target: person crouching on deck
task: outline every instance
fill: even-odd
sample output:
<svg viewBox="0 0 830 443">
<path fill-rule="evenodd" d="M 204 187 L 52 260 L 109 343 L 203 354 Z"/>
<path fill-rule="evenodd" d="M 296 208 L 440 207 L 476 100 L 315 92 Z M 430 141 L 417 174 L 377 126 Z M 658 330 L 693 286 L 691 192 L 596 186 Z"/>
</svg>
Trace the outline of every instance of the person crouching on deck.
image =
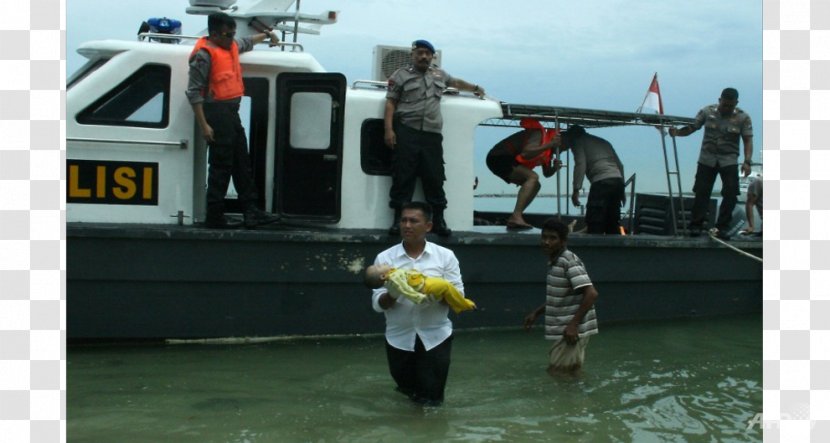
<svg viewBox="0 0 830 443">
<path fill-rule="evenodd" d="M 520 187 L 513 213 L 508 218 L 506 222 L 506 230 L 522 230 L 533 229 L 531 225 L 524 220 L 523 211 L 531 204 L 541 188 L 539 177 L 533 170 L 536 166 L 542 166 L 542 171 L 545 177 L 550 177 L 561 168 L 561 162 L 557 159 L 552 159 L 554 145 L 552 139 L 559 133 L 554 130 L 544 128 L 538 121 L 531 119 L 521 119 L 521 126 L 526 129 L 515 133 L 502 140 L 491 148 L 486 159 L 487 166 L 494 174 L 510 184 L 514 184 Z"/>
<path fill-rule="evenodd" d="M 528 314 L 524 320 L 524 327 L 529 330 L 540 315 L 545 314 L 545 338 L 554 342 L 549 352 L 548 374 L 575 374 L 582 368 L 590 335 L 598 334 L 598 326 L 594 304 L 598 295 L 582 262 L 577 255 L 567 249 L 568 226 L 556 219 L 548 219 L 542 227 L 541 244 L 549 259 L 546 288 L 547 294 L 546 302 Z"/>
</svg>

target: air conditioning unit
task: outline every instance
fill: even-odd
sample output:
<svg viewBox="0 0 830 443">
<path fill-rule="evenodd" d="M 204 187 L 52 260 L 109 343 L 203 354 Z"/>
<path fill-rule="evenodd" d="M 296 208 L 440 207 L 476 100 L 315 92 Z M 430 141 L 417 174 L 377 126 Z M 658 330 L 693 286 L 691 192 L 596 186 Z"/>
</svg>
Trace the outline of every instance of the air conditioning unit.
<svg viewBox="0 0 830 443">
<path fill-rule="evenodd" d="M 373 80 L 382 81 L 386 81 L 391 74 L 399 68 L 407 66 L 411 63 L 411 47 L 376 45 L 373 54 Z M 437 50 L 433 59 L 433 65 L 437 66 L 441 66 L 441 51 Z"/>
</svg>

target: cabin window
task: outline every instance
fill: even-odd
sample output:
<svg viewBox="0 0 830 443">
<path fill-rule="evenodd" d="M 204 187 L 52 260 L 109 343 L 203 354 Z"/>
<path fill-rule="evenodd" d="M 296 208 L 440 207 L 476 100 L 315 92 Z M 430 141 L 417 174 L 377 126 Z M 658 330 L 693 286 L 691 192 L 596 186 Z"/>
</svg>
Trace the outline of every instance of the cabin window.
<svg viewBox="0 0 830 443">
<path fill-rule="evenodd" d="M 105 64 L 111 59 L 108 58 L 101 58 L 87 63 L 83 66 L 71 76 L 67 82 L 67 90 L 71 89 L 75 85 Z"/>
<path fill-rule="evenodd" d="M 361 129 L 361 167 L 364 172 L 369 175 L 391 175 L 391 150 L 385 145 L 384 138 L 384 119 L 368 119 L 363 122 Z"/>
<path fill-rule="evenodd" d="M 82 111 L 77 115 L 77 121 L 82 124 L 146 127 L 153 128 L 163 128 L 168 125 L 169 117 L 170 84 L 171 70 L 169 66 L 149 64 L 144 66 Z"/>
<path fill-rule="evenodd" d="M 306 92 L 297 92 L 291 95 L 290 144 L 293 149 L 325 150 L 329 148 L 331 139 L 331 127 L 333 104 L 332 96 L 328 93 Z"/>
</svg>

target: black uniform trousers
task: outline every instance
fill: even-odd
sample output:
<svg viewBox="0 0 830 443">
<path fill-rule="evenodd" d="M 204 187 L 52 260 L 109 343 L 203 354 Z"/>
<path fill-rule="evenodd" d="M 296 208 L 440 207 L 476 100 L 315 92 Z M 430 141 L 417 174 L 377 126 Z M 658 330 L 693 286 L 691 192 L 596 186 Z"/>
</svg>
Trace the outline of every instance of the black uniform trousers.
<svg viewBox="0 0 830 443">
<path fill-rule="evenodd" d="M 425 199 L 434 209 L 444 209 L 448 205 L 443 187 L 445 175 L 442 144 L 443 136 L 438 133 L 417 130 L 395 121 L 394 126 L 397 144 L 392 152 L 392 185 L 390 189 L 390 208 L 398 209 L 405 203 L 411 201 L 415 190 L 417 178 L 421 178 Z"/>
<path fill-rule="evenodd" d="M 620 209 L 621 203 L 624 198 L 624 181 L 620 178 L 612 178 L 591 183 L 588 199 L 585 218 L 588 233 L 597 234 L 620 234 Z"/>
<path fill-rule="evenodd" d="M 207 122 L 214 130 L 214 141 L 209 143 L 207 205 L 207 219 L 214 219 L 222 217 L 224 213 L 224 201 L 231 178 L 237 191 L 244 208 L 254 205 L 257 199 L 257 193 L 252 173 L 248 151 L 248 142 L 239 115 L 239 105 L 234 103 L 204 103 L 203 108 Z"/>
<path fill-rule="evenodd" d="M 731 224 L 733 211 L 737 203 L 737 198 L 739 194 L 738 165 L 734 165 L 719 167 L 711 167 L 698 163 L 693 190 L 695 194 L 694 204 L 692 210 L 690 227 L 700 229 L 706 219 L 710 200 L 715 180 L 720 175 L 722 186 L 721 192 L 722 198 L 715 227 L 722 232 L 727 232 Z"/>
</svg>

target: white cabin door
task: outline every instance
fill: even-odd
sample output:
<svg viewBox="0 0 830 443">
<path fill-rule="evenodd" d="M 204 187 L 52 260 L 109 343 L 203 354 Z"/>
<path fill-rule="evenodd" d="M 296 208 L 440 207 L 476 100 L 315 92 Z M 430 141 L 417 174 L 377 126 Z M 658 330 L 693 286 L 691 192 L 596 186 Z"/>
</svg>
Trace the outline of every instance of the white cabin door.
<svg viewBox="0 0 830 443">
<path fill-rule="evenodd" d="M 340 73 L 282 73 L 277 78 L 276 155 L 274 197 L 276 212 L 289 219 L 336 223 L 340 218 L 342 154 L 343 146 L 343 130 L 346 78 Z"/>
</svg>

